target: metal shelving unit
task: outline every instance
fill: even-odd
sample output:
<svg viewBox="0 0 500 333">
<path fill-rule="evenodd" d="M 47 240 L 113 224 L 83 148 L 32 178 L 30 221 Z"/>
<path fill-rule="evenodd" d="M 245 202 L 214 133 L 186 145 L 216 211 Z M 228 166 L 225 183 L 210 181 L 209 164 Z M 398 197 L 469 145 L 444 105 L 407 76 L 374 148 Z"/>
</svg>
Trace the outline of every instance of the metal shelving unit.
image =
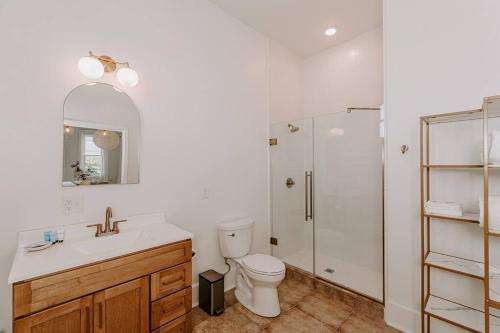
<svg viewBox="0 0 500 333">
<path fill-rule="evenodd" d="M 489 190 L 489 172 L 500 168 L 500 165 L 489 165 L 488 154 L 483 154 L 483 164 L 432 164 L 430 160 L 430 147 L 429 136 L 431 125 L 436 124 L 461 121 L 483 120 L 483 151 L 488 151 L 488 119 L 495 117 L 500 117 L 500 96 L 485 97 L 482 109 L 420 117 L 420 168 L 421 212 L 421 332 L 430 332 L 430 319 L 434 318 L 471 332 L 500 332 L 500 318 L 491 314 L 491 308 L 500 309 L 500 294 L 491 293 L 490 286 L 495 290 L 500 290 L 500 283 L 494 279 L 490 281 L 490 250 L 490 237 L 500 237 L 500 233 L 490 231 L 489 226 L 488 206 Z M 436 169 L 445 170 L 471 170 L 468 172 L 482 172 L 484 184 L 483 185 L 484 211 L 483 224 L 483 256 L 484 262 L 480 262 L 447 254 L 431 251 L 431 221 L 438 220 L 456 223 L 479 224 L 479 214 L 466 214 L 460 217 L 425 213 L 424 205 L 431 197 L 431 188 L 430 183 L 431 171 Z M 431 291 L 430 277 L 433 269 L 440 270 L 470 278 L 482 280 L 484 287 L 484 309 L 475 309 L 435 295 Z M 500 268 L 495 268 L 494 274 L 500 276 Z M 442 309 L 451 309 L 454 311 L 446 311 Z M 499 284 L 498 288 L 492 284 Z"/>
</svg>

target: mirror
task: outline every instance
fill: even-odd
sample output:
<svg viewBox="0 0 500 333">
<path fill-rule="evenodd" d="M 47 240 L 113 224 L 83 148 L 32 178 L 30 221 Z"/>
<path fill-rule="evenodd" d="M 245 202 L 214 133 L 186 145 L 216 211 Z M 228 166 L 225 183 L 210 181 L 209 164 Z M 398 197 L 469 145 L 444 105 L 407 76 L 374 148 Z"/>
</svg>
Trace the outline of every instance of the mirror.
<svg viewBox="0 0 500 333">
<path fill-rule="evenodd" d="M 139 182 L 139 154 L 140 120 L 139 112 L 130 97 L 125 93 L 112 85 L 100 83 L 91 83 L 76 87 L 67 96 L 64 103 L 63 136 L 63 172 L 62 183 L 63 187 L 89 185 L 118 184 L 135 184 Z"/>
</svg>

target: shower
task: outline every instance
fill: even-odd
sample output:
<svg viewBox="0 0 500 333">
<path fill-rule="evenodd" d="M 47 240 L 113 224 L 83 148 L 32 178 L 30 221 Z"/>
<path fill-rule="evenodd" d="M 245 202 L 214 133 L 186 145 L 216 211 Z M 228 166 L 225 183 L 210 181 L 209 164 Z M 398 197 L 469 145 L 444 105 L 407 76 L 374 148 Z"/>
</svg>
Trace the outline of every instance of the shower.
<svg viewBox="0 0 500 333">
<path fill-rule="evenodd" d="M 272 238 L 277 241 L 272 247 L 273 255 L 290 265 L 312 274 L 316 278 L 345 288 L 380 302 L 384 300 L 383 289 L 384 279 L 383 264 L 383 134 L 380 130 L 383 121 L 378 108 L 364 108 L 352 107 L 345 111 L 288 122 L 273 124 L 270 130 L 271 137 L 280 143 L 271 147 Z M 288 179 L 294 179 L 294 185 L 290 186 Z"/>
<path fill-rule="evenodd" d="M 289 123 L 288 125 L 288 129 L 289 128 L 291 133 L 295 133 L 295 132 L 299 131 L 300 127 L 296 126 L 293 125 Z"/>
</svg>

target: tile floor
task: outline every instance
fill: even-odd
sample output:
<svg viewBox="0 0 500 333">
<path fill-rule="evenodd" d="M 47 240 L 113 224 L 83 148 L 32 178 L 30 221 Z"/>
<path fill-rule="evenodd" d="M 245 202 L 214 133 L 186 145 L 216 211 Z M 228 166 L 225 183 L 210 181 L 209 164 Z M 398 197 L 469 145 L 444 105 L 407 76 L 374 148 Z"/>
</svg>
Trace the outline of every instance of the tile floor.
<svg viewBox="0 0 500 333">
<path fill-rule="evenodd" d="M 280 286 L 279 291 L 281 310 L 280 316 L 271 319 L 258 316 L 249 311 L 236 301 L 233 290 L 226 293 L 225 298 L 226 308 L 224 314 L 218 317 L 210 317 L 202 310 L 198 308 L 193 309 L 193 333 L 286 333 L 291 332 L 302 333 L 328 333 L 332 332 L 345 333 L 395 333 L 400 332 L 386 325 L 382 318 L 383 314 L 383 307 L 376 303 L 321 282 L 312 279 L 292 270 L 288 269 L 287 276 Z"/>
</svg>

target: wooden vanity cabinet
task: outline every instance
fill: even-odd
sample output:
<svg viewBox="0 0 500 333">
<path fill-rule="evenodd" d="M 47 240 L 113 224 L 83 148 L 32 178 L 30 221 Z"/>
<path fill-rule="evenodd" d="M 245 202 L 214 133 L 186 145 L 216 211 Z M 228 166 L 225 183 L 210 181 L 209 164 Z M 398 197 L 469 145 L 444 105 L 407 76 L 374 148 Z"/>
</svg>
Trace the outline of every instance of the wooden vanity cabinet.
<svg viewBox="0 0 500 333">
<path fill-rule="evenodd" d="M 13 289 L 14 333 L 145 333 L 149 332 L 160 333 L 191 333 L 191 305 L 192 301 L 191 278 L 191 240 L 184 241 L 80 267 L 70 270 L 14 284 Z"/>
</svg>

